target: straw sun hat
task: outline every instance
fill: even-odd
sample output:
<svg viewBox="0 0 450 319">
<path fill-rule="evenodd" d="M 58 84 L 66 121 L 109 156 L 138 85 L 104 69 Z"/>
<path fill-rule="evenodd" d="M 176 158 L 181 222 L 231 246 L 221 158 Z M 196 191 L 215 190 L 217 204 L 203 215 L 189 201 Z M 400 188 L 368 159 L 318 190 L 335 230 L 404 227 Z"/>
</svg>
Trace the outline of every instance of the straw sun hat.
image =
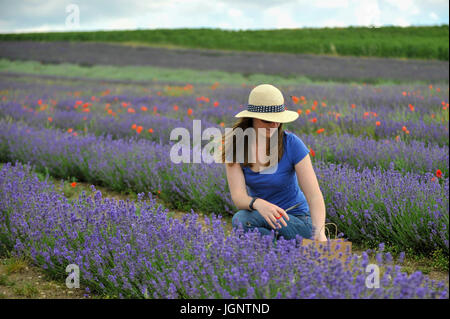
<svg viewBox="0 0 450 319">
<path fill-rule="evenodd" d="M 243 110 L 234 116 L 238 118 L 247 117 L 255 118 L 272 122 L 285 123 L 291 122 L 297 119 L 299 115 L 297 112 L 287 110 L 284 104 L 284 97 L 280 90 L 269 84 L 261 84 L 252 89 L 249 95 L 247 110 Z"/>
</svg>

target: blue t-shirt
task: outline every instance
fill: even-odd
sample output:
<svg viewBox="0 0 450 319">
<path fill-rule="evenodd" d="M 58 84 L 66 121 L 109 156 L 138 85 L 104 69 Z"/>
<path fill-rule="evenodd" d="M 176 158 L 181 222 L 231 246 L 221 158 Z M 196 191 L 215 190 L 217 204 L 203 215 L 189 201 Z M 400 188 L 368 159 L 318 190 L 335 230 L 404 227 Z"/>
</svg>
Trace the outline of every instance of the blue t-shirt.
<svg viewBox="0 0 450 319">
<path fill-rule="evenodd" d="M 253 171 L 248 167 L 244 167 L 241 163 L 249 196 L 255 196 L 263 199 L 284 209 L 286 209 L 298 203 L 302 203 L 299 206 L 289 211 L 289 214 L 299 215 L 306 214 L 310 217 L 309 207 L 306 199 L 298 184 L 297 175 L 294 166 L 304 158 L 309 152 L 309 150 L 300 138 L 291 132 L 284 131 L 283 140 L 284 151 L 281 160 L 274 167 L 262 169 L 264 173 L 268 169 L 273 172 L 269 174 L 265 173 L 261 174 Z"/>
</svg>

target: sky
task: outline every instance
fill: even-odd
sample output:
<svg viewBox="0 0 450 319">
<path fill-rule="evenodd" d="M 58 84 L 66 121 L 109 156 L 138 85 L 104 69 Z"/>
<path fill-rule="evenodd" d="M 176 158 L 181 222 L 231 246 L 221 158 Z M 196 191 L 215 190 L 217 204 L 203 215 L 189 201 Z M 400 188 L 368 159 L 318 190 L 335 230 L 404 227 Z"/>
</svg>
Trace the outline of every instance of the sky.
<svg viewBox="0 0 450 319">
<path fill-rule="evenodd" d="M 382 26 L 386 25 L 405 26 L 434 25 L 449 24 L 449 0 L 443 0 L 141 0 L 0 0 L 0 33 L 67 31 L 153 29 L 164 28 L 168 29 L 179 28 L 217 28 L 229 30 L 254 30 L 267 29 L 339 27 L 354 26 Z"/>
</svg>

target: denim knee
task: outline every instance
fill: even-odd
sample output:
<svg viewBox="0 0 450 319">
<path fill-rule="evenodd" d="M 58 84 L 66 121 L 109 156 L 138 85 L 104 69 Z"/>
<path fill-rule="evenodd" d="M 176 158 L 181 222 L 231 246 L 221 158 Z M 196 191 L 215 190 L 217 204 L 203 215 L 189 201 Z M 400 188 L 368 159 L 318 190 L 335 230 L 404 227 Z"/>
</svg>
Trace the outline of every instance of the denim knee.
<svg viewBox="0 0 450 319">
<path fill-rule="evenodd" d="M 285 226 L 278 230 L 278 234 L 286 239 L 294 239 L 298 235 L 304 238 L 311 238 L 312 234 L 312 226 L 311 217 L 303 215 L 304 216 L 299 216 L 289 215 L 291 221 L 287 222 L 288 226 Z"/>
<path fill-rule="evenodd" d="M 244 229 L 245 227 L 245 219 L 243 215 L 249 211 L 244 210 L 240 210 L 234 214 L 232 218 L 232 226 L 235 228 L 239 228 L 240 224 Z"/>
</svg>

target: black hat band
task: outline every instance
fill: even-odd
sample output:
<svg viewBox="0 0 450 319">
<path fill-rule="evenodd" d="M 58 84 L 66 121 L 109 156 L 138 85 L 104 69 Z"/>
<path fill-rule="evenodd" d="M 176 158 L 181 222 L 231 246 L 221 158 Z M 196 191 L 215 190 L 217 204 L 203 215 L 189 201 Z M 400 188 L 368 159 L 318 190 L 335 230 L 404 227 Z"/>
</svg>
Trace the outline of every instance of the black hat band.
<svg viewBox="0 0 450 319">
<path fill-rule="evenodd" d="M 266 106 L 254 105 L 248 104 L 247 110 L 250 112 L 268 113 L 277 112 L 283 112 L 285 109 L 284 105 L 278 105 Z"/>
</svg>

